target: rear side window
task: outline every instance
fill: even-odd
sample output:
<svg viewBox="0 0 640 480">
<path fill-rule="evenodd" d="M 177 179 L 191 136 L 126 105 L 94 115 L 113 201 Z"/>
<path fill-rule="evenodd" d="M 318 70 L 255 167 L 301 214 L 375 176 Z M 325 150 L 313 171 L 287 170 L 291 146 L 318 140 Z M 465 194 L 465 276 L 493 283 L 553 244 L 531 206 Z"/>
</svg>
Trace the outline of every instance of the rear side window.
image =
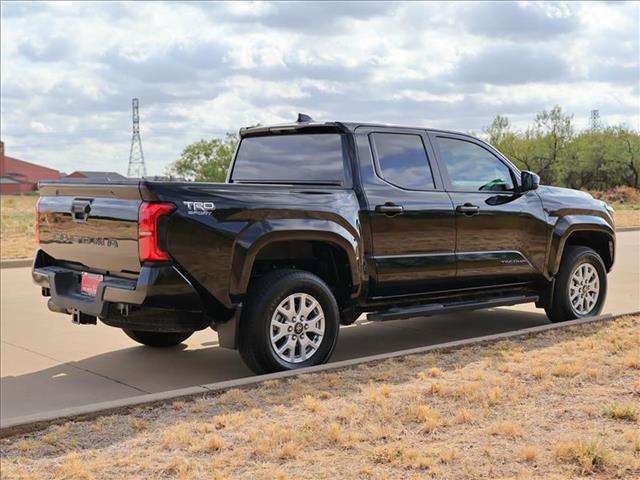
<svg viewBox="0 0 640 480">
<path fill-rule="evenodd" d="M 342 136 L 336 133 L 277 135 L 243 138 L 240 144 L 231 177 L 231 181 L 242 182 L 317 183 L 342 183 L 344 179 L 344 170 Z"/>
<path fill-rule="evenodd" d="M 388 182 L 399 187 L 414 190 L 425 190 L 434 189 L 434 183 L 425 148 L 422 139 L 419 135 L 384 133 L 374 133 L 372 136 L 377 158 L 380 175 Z"/>
</svg>

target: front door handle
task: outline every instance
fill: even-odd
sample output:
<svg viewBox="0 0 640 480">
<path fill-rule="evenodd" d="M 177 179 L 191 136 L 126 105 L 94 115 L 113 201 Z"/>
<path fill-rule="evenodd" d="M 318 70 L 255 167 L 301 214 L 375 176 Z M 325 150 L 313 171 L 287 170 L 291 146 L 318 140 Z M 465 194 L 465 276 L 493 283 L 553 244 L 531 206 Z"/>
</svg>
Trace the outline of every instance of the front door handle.
<svg viewBox="0 0 640 480">
<path fill-rule="evenodd" d="M 470 203 L 465 203 L 464 205 L 460 205 L 456 207 L 456 212 L 466 214 L 464 215 L 470 216 L 474 215 L 478 213 L 479 213 L 480 207 L 472 204 Z"/>
<path fill-rule="evenodd" d="M 391 202 L 388 202 L 383 205 L 378 205 L 374 208 L 376 212 L 391 216 L 403 213 L 403 205 L 397 205 Z"/>
</svg>

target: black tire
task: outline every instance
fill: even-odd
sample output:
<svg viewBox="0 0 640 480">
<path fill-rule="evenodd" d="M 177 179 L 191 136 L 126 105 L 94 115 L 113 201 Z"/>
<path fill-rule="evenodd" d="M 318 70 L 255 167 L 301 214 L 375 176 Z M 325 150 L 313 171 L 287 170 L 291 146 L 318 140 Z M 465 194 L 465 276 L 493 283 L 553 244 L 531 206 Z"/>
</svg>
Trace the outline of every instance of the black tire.
<svg viewBox="0 0 640 480">
<path fill-rule="evenodd" d="M 325 363 L 330 357 L 337 342 L 340 322 L 338 305 L 332 292 L 322 279 L 312 273 L 296 270 L 278 270 L 264 276 L 250 286 L 240 321 L 239 351 L 246 365 L 257 374 L 262 374 L 305 367 Z M 299 293 L 311 295 L 319 304 L 324 315 L 324 334 L 316 351 L 308 359 L 294 363 L 281 359 L 275 351 L 271 341 L 271 319 L 277 307 L 289 296 Z"/>
<path fill-rule="evenodd" d="M 598 315 L 603 308 L 606 297 L 607 289 L 607 282 L 606 269 L 603 261 L 597 252 L 590 248 L 582 246 L 570 245 L 566 247 L 556 279 L 554 288 L 552 304 L 544 308 L 550 321 L 554 323 Z M 578 312 L 572 305 L 570 299 L 570 281 L 575 269 L 585 263 L 592 265 L 596 270 L 600 287 L 598 296 L 595 305 L 587 312 Z"/>
<path fill-rule="evenodd" d="M 124 333 L 133 340 L 141 344 L 152 347 L 169 347 L 177 345 L 181 343 L 192 335 L 194 332 L 152 332 L 136 330 L 123 329 Z"/>
</svg>

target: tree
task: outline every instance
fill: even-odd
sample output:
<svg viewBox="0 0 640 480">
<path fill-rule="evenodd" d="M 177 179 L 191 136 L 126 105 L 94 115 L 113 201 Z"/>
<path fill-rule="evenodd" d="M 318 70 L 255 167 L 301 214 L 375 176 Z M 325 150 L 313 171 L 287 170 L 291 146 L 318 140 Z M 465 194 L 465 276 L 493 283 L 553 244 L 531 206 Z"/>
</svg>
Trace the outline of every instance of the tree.
<svg viewBox="0 0 640 480">
<path fill-rule="evenodd" d="M 497 115 L 492 122 L 490 126 L 483 129 L 483 131 L 486 135 L 489 143 L 495 147 L 500 149 L 499 145 L 504 144 L 506 140 L 514 135 L 512 131 L 510 122 L 506 116 Z"/>
<path fill-rule="evenodd" d="M 640 188 L 640 132 L 635 132 L 625 127 L 614 127 L 615 134 L 619 138 L 622 145 L 621 159 L 625 162 L 629 170 L 629 174 L 626 183 L 635 188 Z"/>
<path fill-rule="evenodd" d="M 562 184 L 570 187 L 594 190 L 605 190 L 614 186 L 628 185 L 638 189 L 638 179 L 640 168 L 640 134 L 622 126 L 615 126 L 597 130 L 590 129 L 576 135 L 567 148 L 564 160 L 559 166 L 560 176 L 558 180 Z"/>
<path fill-rule="evenodd" d="M 590 129 L 576 136 L 567 148 L 562 161 L 556 168 L 557 179 L 559 184 L 576 189 L 600 189 L 607 180 L 607 176 L 604 170 L 606 160 L 605 156 L 610 143 L 605 132 L 600 130 Z"/>
<path fill-rule="evenodd" d="M 543 183 L 552 183 L 557 175 L 558 164 L 563 160 L 562 156 L 573 137 L 573 124 L 572 126 L 573 115 L 563 115 L 561 107 L 556 105 L 549 111 L 545 110 L 537 114 L 535 120 L 535 124 L 532 131 L 536 144 L 536 156 L 533 161 L 535 171 L 539 174 Z"/>
<path fill-rule="evenodd" d="M 201 140 L 185 147 L 181 154 L 181 158 L 174 163 L 170 169 L 170 174 L 180 176 L 191 180 L 205 182 L 224 182 L 226 178 L 228 169 L 239 141 L 236 134 L 227 133 L 225 139 L 216 138 L 209 140 Z"/>
<path fill-rule="evenodd" d="M 487 136 L 489 143 L 499 150 L 517 166 L 522 169 L 536 171 L 536 166 L 534 161 L 536 158 L 536 132 L 531 128 L 527 128 L 524 133 L 517 132 L 513 130 L 510 122 L 507 117 L 497 115 L 493 120 L 491 125 L 483 130 Z"/>
<path fill-rule="evenodd" d="M 577 134 L 574 133 L 572 116 L 563 114 L 560 106 L 555 106 L 549 111 L 545 110 L 536 115 L 534 124 L 521 131 L 514 130 L 508 118 L 499 115 L 494 118 L 491 124 L 483 130 L 489 141 L 520 168 L 533 171 L 539 174 L 543 183 L 560 185 L 578 189 L 604 190 L 623 185 L 640 188 L 640 132 L 621 126 L 585 130 Z"/>
</svg>

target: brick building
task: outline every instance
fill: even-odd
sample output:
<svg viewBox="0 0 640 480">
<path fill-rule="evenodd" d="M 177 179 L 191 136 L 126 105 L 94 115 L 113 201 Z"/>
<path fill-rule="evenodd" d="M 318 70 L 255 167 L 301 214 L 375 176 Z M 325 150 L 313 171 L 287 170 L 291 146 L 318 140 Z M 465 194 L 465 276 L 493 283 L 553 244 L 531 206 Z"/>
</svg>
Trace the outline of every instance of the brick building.
<svg viewBox="0 0 640 480">
<path fill-rule="evenodd" d="M 38 181 L 43 180 L 60 179 L 61 175 L 59 171 L 21 160 L 5 155 L 4 142 L 0 142 L 0 194 L 16 194 L 36 191 Z"/>
</svg>

